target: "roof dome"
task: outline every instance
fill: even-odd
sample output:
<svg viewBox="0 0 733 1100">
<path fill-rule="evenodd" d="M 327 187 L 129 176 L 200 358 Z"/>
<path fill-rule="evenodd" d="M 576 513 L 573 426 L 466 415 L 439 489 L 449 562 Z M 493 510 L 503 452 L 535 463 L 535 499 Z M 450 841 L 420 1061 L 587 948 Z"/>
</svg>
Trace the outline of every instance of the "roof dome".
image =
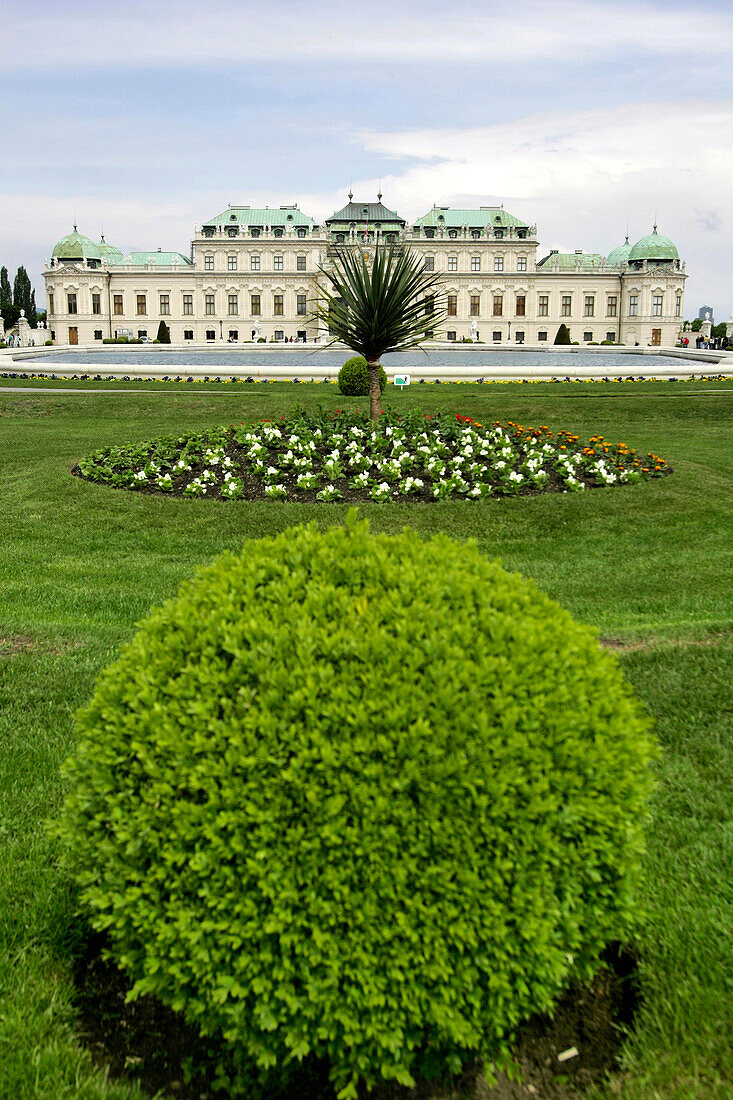
<svg viewBox="0 0 733 1100">
<path fill-rule="evenodd" d="M 114 246 L 105 242 L 104 234 L 102 234 L 99 245 L 97 246 L 103 261 L 108 264 L 120 264 L 124 263 L 124 256 L 121 250 Z"/>
<path fill-rule="evenodd" d="M 102 255 L 98 246 L 89 238 L 79 233 L 75 223 L 73 232 L 62 238 L 53 248 L 52 257 L 62 260 L 102 259 Z"/>
<path fill-rule="evenodd" d="M 606 259 L 606 264 L 614 266 L 621 266 L 628 262 L 632 247 L 629 242 L 629 238 L 627 233 L 624 244 L 618 246 L 610 252 Z"/>
<path fill-rule="evenodd" d="M 629 262 L 649 260 L 664 261 L 674 261 L 680 258 L 676 247 L 671 240 L 658 234 L 656 223 L 652 233 L 636 242 L 629 254 Z"/>
</svg>

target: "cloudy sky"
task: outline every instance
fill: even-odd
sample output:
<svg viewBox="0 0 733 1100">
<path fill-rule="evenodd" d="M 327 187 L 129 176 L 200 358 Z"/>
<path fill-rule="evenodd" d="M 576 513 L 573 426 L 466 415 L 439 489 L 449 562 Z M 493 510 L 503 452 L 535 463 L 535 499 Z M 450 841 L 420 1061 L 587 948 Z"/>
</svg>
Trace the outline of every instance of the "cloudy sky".
<svg viewBox="0 0 733 1100">
<path fill-rule="evenodd" d="M 723 320 L 733 309 L 733 10 L 729 0 L 512 0 L 309 0 L 208 0 L 65 0 L 61 3 L 0 0 L 0 83 L 5 123 L 0 165 L 0 262 L 12 269 L 25 262 L 42 299 L 40 271 L 55 241 L 70 229 L 75 216 L 82 232 L 118 245 L 188 251 L 193 227 L 231 204 L 272 205 L 294 201 L 318 219 L 344 203 L 351 181 L 356 198 L 375 198 L 380 179 L 385 202 L 409 219 L 439 203 L 457 205 L 503 204 L 518 216 L 537 223 L 542 253 L 554 248 L 609 252 L 629 232 L 632 242 L 651 230 L 652 222 L 675 241 L 689 271 L 685 314 L 693 318 L 704 302 Z"/>
</svg>

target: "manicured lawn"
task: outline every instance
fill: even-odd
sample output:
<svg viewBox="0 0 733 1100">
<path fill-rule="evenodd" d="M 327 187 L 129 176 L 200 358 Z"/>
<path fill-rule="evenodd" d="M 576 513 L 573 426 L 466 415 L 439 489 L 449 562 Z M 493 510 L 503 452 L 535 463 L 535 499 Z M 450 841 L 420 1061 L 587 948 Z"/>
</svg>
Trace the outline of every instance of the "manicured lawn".
<svg viewBox="0 0 733 1100">
<path fill-rule="evenodd" d="M 365 504 L 360 509 L 377 530 L 395 531 L 408 524 L 427 537 L 434 530 L 477 540 L 483 552 L 535 579 L 543 589 L 607 638 L 645 643 L 619 652 L 624 671 L 654 717 L 664 751 L 650 832 L 644 905 L 648 915 L 639 943 L 643 1003 L 616 1079 L 600 1095 L 631 1099 L 728 1097 L 733 1089 L 730 907 L 733 897 L 731 826 L 733 634 L 732 572 L 733 382 L 420 386 L 386 397 L 393 404 L 573 430 L 582 436 L 596 433 L 663 456 L 675 470 L 673 476 L 636 486 L 484 502 Z M 277 417 L 294 404 L 365 405 L 326 385 L 176 386 L 129 383 L 147 393 L 79 396 L 23 393 L 0 394 L 0 446 L 3 459 L 0 492 L 0 908 L 0 1095 L 18 1097 L 132 1097 L 132 1085 L 108 1081 L 75 1037 L 70 970 L 78 928 L 60 860 L 44 829 L 60 800 L 59 765 L 73 745 L 73 713 L 91 693 L 94 678 L 152 604 L 168 597 L 198 566 L 242 541 L 310 519 L 323 526 L 343 520 L 345 506 L 173 499 L 112 490 L 70 477 L 69 468 L 83 455 L 99 447 L 222 423 Z M 124 385 L 95 383 L 99 391 Z"/>
</svg>

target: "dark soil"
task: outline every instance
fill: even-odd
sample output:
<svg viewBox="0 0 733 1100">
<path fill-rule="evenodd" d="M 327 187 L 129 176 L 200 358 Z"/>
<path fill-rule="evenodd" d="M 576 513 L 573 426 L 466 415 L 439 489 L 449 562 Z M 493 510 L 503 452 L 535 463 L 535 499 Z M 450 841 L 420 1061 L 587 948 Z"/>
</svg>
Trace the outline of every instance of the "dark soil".
<svg viewBox="0 0 733 1100">
<path fill-rule="evenodd" d="M 628 951 L 614 946 L 606 951 L 603 967 L 589 987 L 572 986 L 559 1002 L 553 1017 L 533 1016 L 521 1029 L 513 1053 L 521 1078 L 513 1081 L 504 1075 L 491 1087 L 477 1071 L 450 1082 L 420 1082 L 415 1090 L 385 1085 L 368 1094 L 371 1100 L 543 1100 L 578 1100 L 589 1086 L 600 1083 L 615 1066 L 625 1031 L 631 1026 L 637 1005 L 636 961 Z M 178 1015 L 149 995 L 129 1004 L 124 1001 L 130 985 L 124 973 L 104 957 L 105 940 L 100 936 L 92 936 L 74 974 L 83 1037 L 97 1064 L 108 1067 L 111 1075 L 137 1080 L 146 1094 L 186 1100 L 229 1100 L 230 1092 L 212 1088 L 216 1063 L 227 1055 L 218 1040 L 204 1039 Z M 308 1064 L 286 1090 L 269 1100 L 335 1100 L 324 1064 Z M 562 1062 L 557 1057 L 574 1047 L 578 1054 Z"/>
</svg>

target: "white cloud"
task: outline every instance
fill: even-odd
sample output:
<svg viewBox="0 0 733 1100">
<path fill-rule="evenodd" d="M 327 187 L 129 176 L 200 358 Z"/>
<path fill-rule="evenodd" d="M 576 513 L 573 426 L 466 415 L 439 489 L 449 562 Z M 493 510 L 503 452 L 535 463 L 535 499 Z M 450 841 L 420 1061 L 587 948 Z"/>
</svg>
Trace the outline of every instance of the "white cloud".
<svg viewBox="0 0 733 1100">
<path fill-rule="evenodd" d="M 553 59 L 568 63 L 591 62 L 601 56 L 641 53 L 646 57 L 676 57 L 688 64 L 692 56 L 728 55 L 733 49 L 733 13 L 697 7 L 673 9 L 663 3 L 634 3 L 629 0 L 575 0 L 560 5 L 546 0 L 531 0 L 518 4 L 503 0 L 490 4 L 476 0 L 459 0 L 448 9 L 428 2 L 419 6 L 406 0 L 365 5 L 359 0 L 316 0 L 307 6 L 287 0 L 264 6 L 258 2 L 225 0 L 204 5 L 196 0 L 114 3 L 99 5 L 25 5 L 6 15 L 3 31 L 3 70 L 43 67 L 197 66 L 242 61 L 354 62 L 473 61 L 530 65 Z"/>
<path fill-rule="evenodd" d="M 552 247 L 606 252 L 622 241 L 628 224 L 632 242 L 649 231 L 656 216 L 660 232 L 673 238 L 688 268 L 687 313 L 695 316 L 699 302 L 710 302 L 721 318 L 733 310 L 733 276 L 730 263 L 731 218 L 730 198 L 733 188 L 733 102 L 678 104 L 646 103 L 606 110 L 545 114 L 477 129 L 369 132 L 352 139 L 368 151 L 394 158 L 395 171 L 381 180 L 385 203 L 409 219 L 426 212 L 435 202 L 459 206 L 477 206 L 503 201 L 508 209 L 538 226 L 542 255 Z M 0 238 L 4 243 L 3 263 L 28 263 L 38 286 L 41 262 L 78 212 L 80 230 L 96 239 L 103 222 L 108 240 L 127 250 L 136 246 L 187 251 L 195 224 L 223 209 L 229 196 L 199 188 L 171 202 L 161 199 L 102 200 L 94 195 L 70 197 L 0 195 Z M 345 188 L 326 192 L 250 192 L 240 199 L 254 206 L 298 201 L 302 210 L 321 219 L 346 202 Z M 365 178 L 352 183 L 356 199 L 375 198 L 380 181 Z"/>
</svg>

